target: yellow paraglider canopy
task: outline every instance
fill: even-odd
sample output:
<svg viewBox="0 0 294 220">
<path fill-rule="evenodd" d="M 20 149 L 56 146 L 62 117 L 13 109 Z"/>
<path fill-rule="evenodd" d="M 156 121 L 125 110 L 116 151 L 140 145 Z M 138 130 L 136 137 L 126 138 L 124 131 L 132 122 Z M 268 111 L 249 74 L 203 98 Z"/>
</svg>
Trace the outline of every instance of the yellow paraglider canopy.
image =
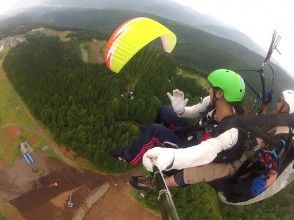
<svg viewBox="0 0 294 220">
<path fill-rule="evenodd" d="M 127 62 L 141 49 L 146 45 L 160 36 L 164 50 L 169 53 L 173 50 L 176 44 L 176 35 L 167 28 L 158 22 L 149 18 L 142 17 L 138 17 L 127 21 L 117 28 L 111 36 L 108 42 L 106 47 L 105 58 L 105 62 L 108 68 L 114 72 L 118 74 Z"/>
</svg>

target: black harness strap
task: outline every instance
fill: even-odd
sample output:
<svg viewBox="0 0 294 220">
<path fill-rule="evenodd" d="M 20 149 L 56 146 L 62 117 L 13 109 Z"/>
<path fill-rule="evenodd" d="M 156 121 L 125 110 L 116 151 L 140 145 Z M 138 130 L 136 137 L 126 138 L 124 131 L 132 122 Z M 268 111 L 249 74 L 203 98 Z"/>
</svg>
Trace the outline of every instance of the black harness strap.
<svg viewBox="0 0 294 220">
<path fill-rule="evenodd" d="M 272 145 L 276 145 L 279 144 L 280 140 L 279 138 L 273 137 L 271 135 L 267 134 L 262 130 L 261 129 L 256 127 L 269 126 L 275 127 L 280 126 L 286 126 L 290 127 L 290 128 L 294 126 L 294 113 L 290 114 L 280 114 L 258 115 L 238 115 L 232 116 L 227 120 L 223 123 L 227 123 L 226 124 L 227 129 L 235 127 L 238 128 L 242 128 L 253 133 L 256 137 L 260 137 Z"/>
</svg>

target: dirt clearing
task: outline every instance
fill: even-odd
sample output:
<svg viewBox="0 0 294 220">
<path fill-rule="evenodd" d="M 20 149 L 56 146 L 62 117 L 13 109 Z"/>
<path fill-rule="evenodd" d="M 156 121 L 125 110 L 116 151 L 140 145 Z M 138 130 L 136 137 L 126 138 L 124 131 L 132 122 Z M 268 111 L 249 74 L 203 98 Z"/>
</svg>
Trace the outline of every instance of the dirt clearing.
<svg viewBox="0 0 294 220">
<path fill-rule="evenodd" d="M 24 219 L 20 213 L 15 207 L 8 203 L 0 203 L 0 207 L 1 213 L 2 214 L 7 218 L 5 219 L 12 220 L 24 220 Z"/>
<path fill-rule="evenodd" d="M 87 220 L 97 219 L 104 220 L 132 219 L 149 220 L 159 220 L 160 216 L 155 214 L 148 210 L 143 208 L 137 203 L 130 198 L 132 198 L 130 194 L 131 189 L 127 182 L 129 177 L 129 175 L 126 176 L 113 178 L 110 182 L 110 188 L 101 199 L 97 201 L 93 207 L 89 210 L 84 219 Z"/>
<path fill-rule="evenodd" d="M 2 192 L 0 189 L 0 197 L 4 203 L 9 201 L 14 207 L 16 207 L 23 217 L 27 219 L 72 219 L 74 212 L 83 206 L 87 198 L 93 191 L 93 190 L 107 182 L 108 178 L 102 175 L 87 171 L 80 171 L 70 166 L 59 160 L 47 156 L 46 153 L 41 150 L 33 151 L 33 156 L 35 160 L 35 164 L 32 166 L 27 165 L 22 158 L 17 158 L 13 166 L 10 170 L 0 170 L 0 182 L 2 187 L 7 187 Z M 67 208 L 65 205 L 68 198 L 72 192 L 72 198 L 75 204 L 74 208 Z M 35 170 L 37 169 L 42 170 L 43 177 L 37 176 Z"/>
<path fill-rule="evenodd" d="M 22 158 L 17 158 L 11 169 L 0 170 L 0 186 L 6 188 L 0 192 L 0 196 L 2 202 L 10 202 L 11 208 L 15 207 L 20 215 L 26 219 L 77 219 L 83 218 L 84 219 L 128 219 L 132 218 L 139 219 L 159 219 L 159 216 L 149 211 L 144 209 L 133 200 L 130 194 L 131 189 L 127 182 L 130 175 L 138 175 L 137 171 L 133 171 L 124 175 L 118 176 L 109 176 L 91 172 L 78 170 L 70 166 L 59 160 L 47 156 L 45 152 L 41 150 L 33 151 L 33 156 L 36 162 L 33 166 L 28 166 Z M 67 208 L 66 203 L 71 193 L 74 208 Z M 43 170 L 43 176 L 36 176 L 34 172 L 37 168 Z"/>
<path fill-rule="evenodd" d="M 15 125 L 10 125 L 6 127 L 6 130 L 7 138 L 9 142 L 9 144 L 13 144 L 18 136 L 19 135 L 21 134 L 21 128 Z"/>
<path fill-rule="evenodd" d="M 82 59 L 86 62 L 97 64 L 100 64 L 104 62 L 104 49 L 106 42 L 107 41 L 100 41 L 96 39 L 93 39 L 92 42 L 85 43 L 81 44 L 82 55 Z"/>
</svg>

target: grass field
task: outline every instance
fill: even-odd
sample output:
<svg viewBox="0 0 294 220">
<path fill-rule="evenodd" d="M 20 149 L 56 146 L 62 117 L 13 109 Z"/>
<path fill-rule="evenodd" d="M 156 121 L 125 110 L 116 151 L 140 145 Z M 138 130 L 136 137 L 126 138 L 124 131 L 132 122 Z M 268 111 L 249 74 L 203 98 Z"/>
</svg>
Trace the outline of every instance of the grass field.
<svg viewBox="0 0 294 220">
<path fill-rule="evenodd" d="M 40 32 L 45 34 L 49 36 L 58 36 L 61 40 L 65 41 L 69 41 L 71 39 L 66 37 L 66 36 L 71 33 L 73 32 L 69 31 L 58 31 L 50 29 L 45 28 L 40 31 Z"/>
<path fill-rule="evenodd" d="M 82 52 L 82 58 L 85 62 L 94 63 L 99 63 L 99 64 L 104 62 L 104 47 L 106 43 L 106 41 L 101 41 L 94 39 L 93 38 L 91 42 L 84 43 L 80 45 Z"/>
<path fill-rule="evenodd" d="M 177 70 L 177 74 L 182 76 L 186 78 L 194 79 L 198 83 L 205 89 L 207 89 L 209 85 L 207 80 L 203 77 L 190 70 L 182 69 L 178 68 Z"/>
<path fill-rule="evenodd" d="M 14 160 L 19 154 L 18 146 L 20 142 L 24 140 L 28 140 L 32 145 L 34 149 L 41 147 L 46 143 L 44 139 L 39 133 L 38 127 L 33 120 L 29 116 L 30 114 L 28 109 L 21 99 L 19 97 L 15 90 L 8 80 L 4 71 L 2 67 L 2 60 L 0 60 L 0 160 L 3 167 L 8 167 L 12 164 Z"/>
<path fill-rule="evenodd" d="M 73 165 L 80 167 L 85 167 L 93 169 L 91 163 L 87 160 L 81 157 L 77 157 L 70 161 L 64 154 L 68 156 L 68 152 L 64 151 L 61 147 L 56 144 L 47 128 L 44 127 L 41 122 L 36 121 L 25 104 L 19 96 L 7 77 L 2 66 L 3 59 L 10 49 L 9 47 L 5 47 L 0 53 L 0 135 L 0 167 L 7 167 L 11 166 L 15 158 L 20 154 L 18 148 L 19 144 L 23 141 L 28 140 L 34 150 L 44 147 L 46 145 L 50 146 L 52 156 L 59 157 L 67 163 Z M 52 36 L 57 36 L 64 40 L 69 39 L 65 37 L 72 31 L 57 31 L 44 28 L 40 32 Z M 11 126 L 17 127 L 20 131 L 18 135 L 12 133 L 13 138 L 8 135 L 8 130 L 11 131 Z M 97 44 L 96 40 L 93 40 L 93 45 L 97 46 L 102 45 L 101 41 Z"/>
<path fill-rule="evenodd" d="M 18 138 L 14 141 L 11 143 L 8 139 L 4 128 L 1 128 L 0 131 L 0 158 L 2 165 L 2 166 L 6 167 L 12 165 L 12 163 L 14 160 L 19 154 L 18 145 L 20 142 L 19 138 Z"/>
</svg>

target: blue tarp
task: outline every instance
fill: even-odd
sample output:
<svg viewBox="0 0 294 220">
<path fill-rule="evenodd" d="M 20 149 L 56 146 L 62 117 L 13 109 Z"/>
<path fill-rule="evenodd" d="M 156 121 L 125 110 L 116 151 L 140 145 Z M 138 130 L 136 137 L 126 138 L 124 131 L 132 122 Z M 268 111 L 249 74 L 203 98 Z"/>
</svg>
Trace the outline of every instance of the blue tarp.
<svg viewBox="0 0 294 220">
<path fill-rule="evenodd" d="M 32 153 L 27 153 L 23 155 L 26 162 L 30 165 L 34 162 L 33 158 L 31 154 Z"/>
</svg>

